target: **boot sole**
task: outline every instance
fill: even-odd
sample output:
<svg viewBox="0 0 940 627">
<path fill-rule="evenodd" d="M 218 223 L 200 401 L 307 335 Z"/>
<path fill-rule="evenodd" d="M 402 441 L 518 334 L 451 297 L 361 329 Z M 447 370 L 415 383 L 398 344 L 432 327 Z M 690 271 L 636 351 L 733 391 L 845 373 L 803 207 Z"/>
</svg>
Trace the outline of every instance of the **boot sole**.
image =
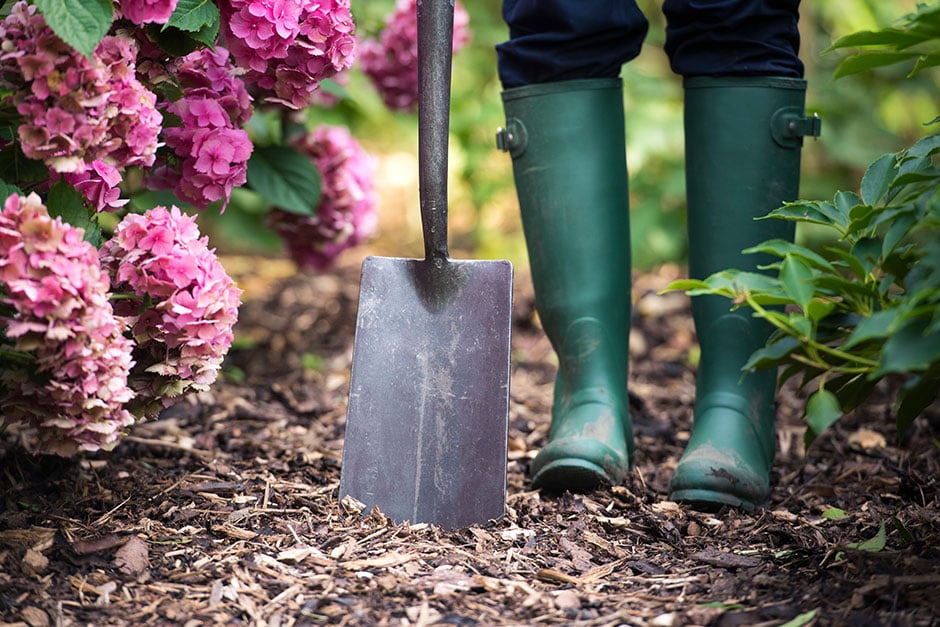
<svg viewBox="0 0 940 627">
<path fill-rule="evenodd" d="M 739 508 L 749 512 L 757 508 L 755 504 L 736 496 L 711 490 L 689 488 L 675 491 L 670 496 L 670 500 L 688 505 L 697 511 L 708 512 L 715 512 L 725 506 Z"/>
<path fill-rule="evenodd" d="M 552 462 L 541 468 L 533 478 L 533 486 L 537 488 L 552 492 L 563 492 L 567 490 L 574 492 L 589 492 L 601 486 L 608 485 L 612 483 L 606 472 L 598 465 L 582 459 L 572 458 L 563 458 Z"/>
</svg>

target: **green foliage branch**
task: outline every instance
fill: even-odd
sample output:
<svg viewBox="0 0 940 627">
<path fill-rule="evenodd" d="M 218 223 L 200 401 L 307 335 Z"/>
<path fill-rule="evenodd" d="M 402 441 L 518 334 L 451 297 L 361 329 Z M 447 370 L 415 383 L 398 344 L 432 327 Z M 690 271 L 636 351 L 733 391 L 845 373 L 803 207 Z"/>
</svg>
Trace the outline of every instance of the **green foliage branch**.
<svg viewBox="0 0 940 627">
<path fill-rule="evenodd" d="M 765 274 L 728 269 L 701 280 L 678 280 L 667 288 L 685 290 L 690 296 L 718 295 L 731 299 L 733 308 L 747 307 L 775 328 L 766 345 L 753 354 L 743 370 L 780 368 L 780 384 L 797 377 L 802 388 L 811 390 L 804 409 L 807 444 L 844 415 L 864 403 L 882 380 L 891 381 L 897 429 L 902 434 L 917 416 L 937 400 L 940 383 L 940 245 L 940 134 L 929 134 L 907 149 L 878 157 L 865 172 L 858 192 L 838 191 L 831 200 L 801 200 L 785 204 L 760 219 L 779 219 L 817 226 L 834 234 L 837 242 L 818 251 L 784 240 L 768 240 L 743 252 L 770 254 L 776 261 L 760 268 Z M 922 5 L 898 27 L 849 35 L 835 42 L 831 49 L 864 46 L 870 50 L 847 58 L 838 66 L 837 77 L 915 58 L 913 74 L 938 63 L 937 43 L 940 39 L 940 5 Z M 915 45 L 921 46 L 920 52 L 904 51 Z"/>
</svg>

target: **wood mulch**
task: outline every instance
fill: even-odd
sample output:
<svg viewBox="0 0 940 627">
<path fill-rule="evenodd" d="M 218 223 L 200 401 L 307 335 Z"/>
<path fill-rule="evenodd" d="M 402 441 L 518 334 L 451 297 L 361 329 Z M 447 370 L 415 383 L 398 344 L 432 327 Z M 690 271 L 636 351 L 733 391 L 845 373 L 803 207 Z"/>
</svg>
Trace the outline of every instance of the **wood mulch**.
<svg viewBox="0 0 940 627">
<path fill-rule="evenodd" d="M 940 418 L 936 405 L 898 443 L 886 401 L 877 398 L 803 452 L 799 394 L 789 387 L 780 394 L 779 447 L 772 499 L 757 512 L 697 512 L 667 501 L 668 482 L 689 433 L 694 385 L 694 335 L 685 296 L 656 294 L 677 272 L 671 268 L 636 277 L 630 384 L 637 436 L 637 466 L 627 485 L 585 494 L 546 495 L 529 489 L 526 467 L 546 438 L 554 362 L 534 314 L 528 278 L 517 276 L 510 423 L 509 489 L 506 516 L 498 522 L 455 531 L 391 522 L 380 513 L 360 514 L 352 503 L 337 501 L 345 408 L 358 287 L 358 261 L 320 276 L 292 275 L 276 263 L 248 262 L 241 280 L 246 289 L 237 345 L 227 363 L 227 376 L 209 392 L 177 404 L 156 421 L 140 425 L 111 453 L 70 460 L 30 457 L 17 448 L 9 431 L 0 447 L 0 619 L 6 625 L 317 625 L 803 625 L 930 625 L 940 616 Z"/>
</svg>

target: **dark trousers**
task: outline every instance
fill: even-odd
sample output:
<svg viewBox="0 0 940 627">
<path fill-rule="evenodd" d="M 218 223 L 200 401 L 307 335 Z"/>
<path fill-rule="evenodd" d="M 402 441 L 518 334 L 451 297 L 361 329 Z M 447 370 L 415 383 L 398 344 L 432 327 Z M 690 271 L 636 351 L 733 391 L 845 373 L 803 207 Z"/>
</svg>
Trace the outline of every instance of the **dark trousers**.
<svg viewBox="0 0 940 627">
<path fill-rule="evenodd" d="M 619 76 L 621 65 L 638 55 L 647 32 L 648 22 L 633 0 L 503 0 L 503 16 L 510 29 L 510 40 L 497 46 L 499 76 L 504 87 L 510 88 L 528 84 L 586 78 L 605 78 Z M 663 11 L 667 20 L 665 49 L 673 71 L 682 76 L 781 76 L 802 78 L 803 65 L 799 58 L 798 0 L 664 0 Z"/>
</svg>

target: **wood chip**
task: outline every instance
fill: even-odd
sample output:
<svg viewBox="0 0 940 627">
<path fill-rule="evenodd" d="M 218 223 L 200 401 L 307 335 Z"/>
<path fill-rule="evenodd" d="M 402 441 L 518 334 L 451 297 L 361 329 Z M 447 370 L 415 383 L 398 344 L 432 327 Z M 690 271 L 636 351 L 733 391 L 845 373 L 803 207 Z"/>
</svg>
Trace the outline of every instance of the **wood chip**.
<svg viewBox="0 0 940 627">
<path fill-rule="evenodd" d="M 706 549 L 693 553 L 690 557 L 695 560 L 709 565 L 721 568 L 746 568 L 760 565 L 762 561 L 759 557 L 731 553 L 712 548 L 706 548 Z"/>
<path fill-rule="evenodd" d="M 552 583 L 560 583 L 577 585 L 581 585 L 583 582 L 581 578 L 563 573 L 553 569 L 543 568 L 536 571 L 536 578 L 542 581 Z"/>
<path fill-rule="evenodd" d="M 417 557 L 415 555 L 405 554 L 394 552 L 390 552 L 375 558 L 351 560 L 339 563 L 343 568 L 353 571 L 358 571 L 373 568 L 384 568 L 401 565 L 411 561 Z"/>
</svg>

